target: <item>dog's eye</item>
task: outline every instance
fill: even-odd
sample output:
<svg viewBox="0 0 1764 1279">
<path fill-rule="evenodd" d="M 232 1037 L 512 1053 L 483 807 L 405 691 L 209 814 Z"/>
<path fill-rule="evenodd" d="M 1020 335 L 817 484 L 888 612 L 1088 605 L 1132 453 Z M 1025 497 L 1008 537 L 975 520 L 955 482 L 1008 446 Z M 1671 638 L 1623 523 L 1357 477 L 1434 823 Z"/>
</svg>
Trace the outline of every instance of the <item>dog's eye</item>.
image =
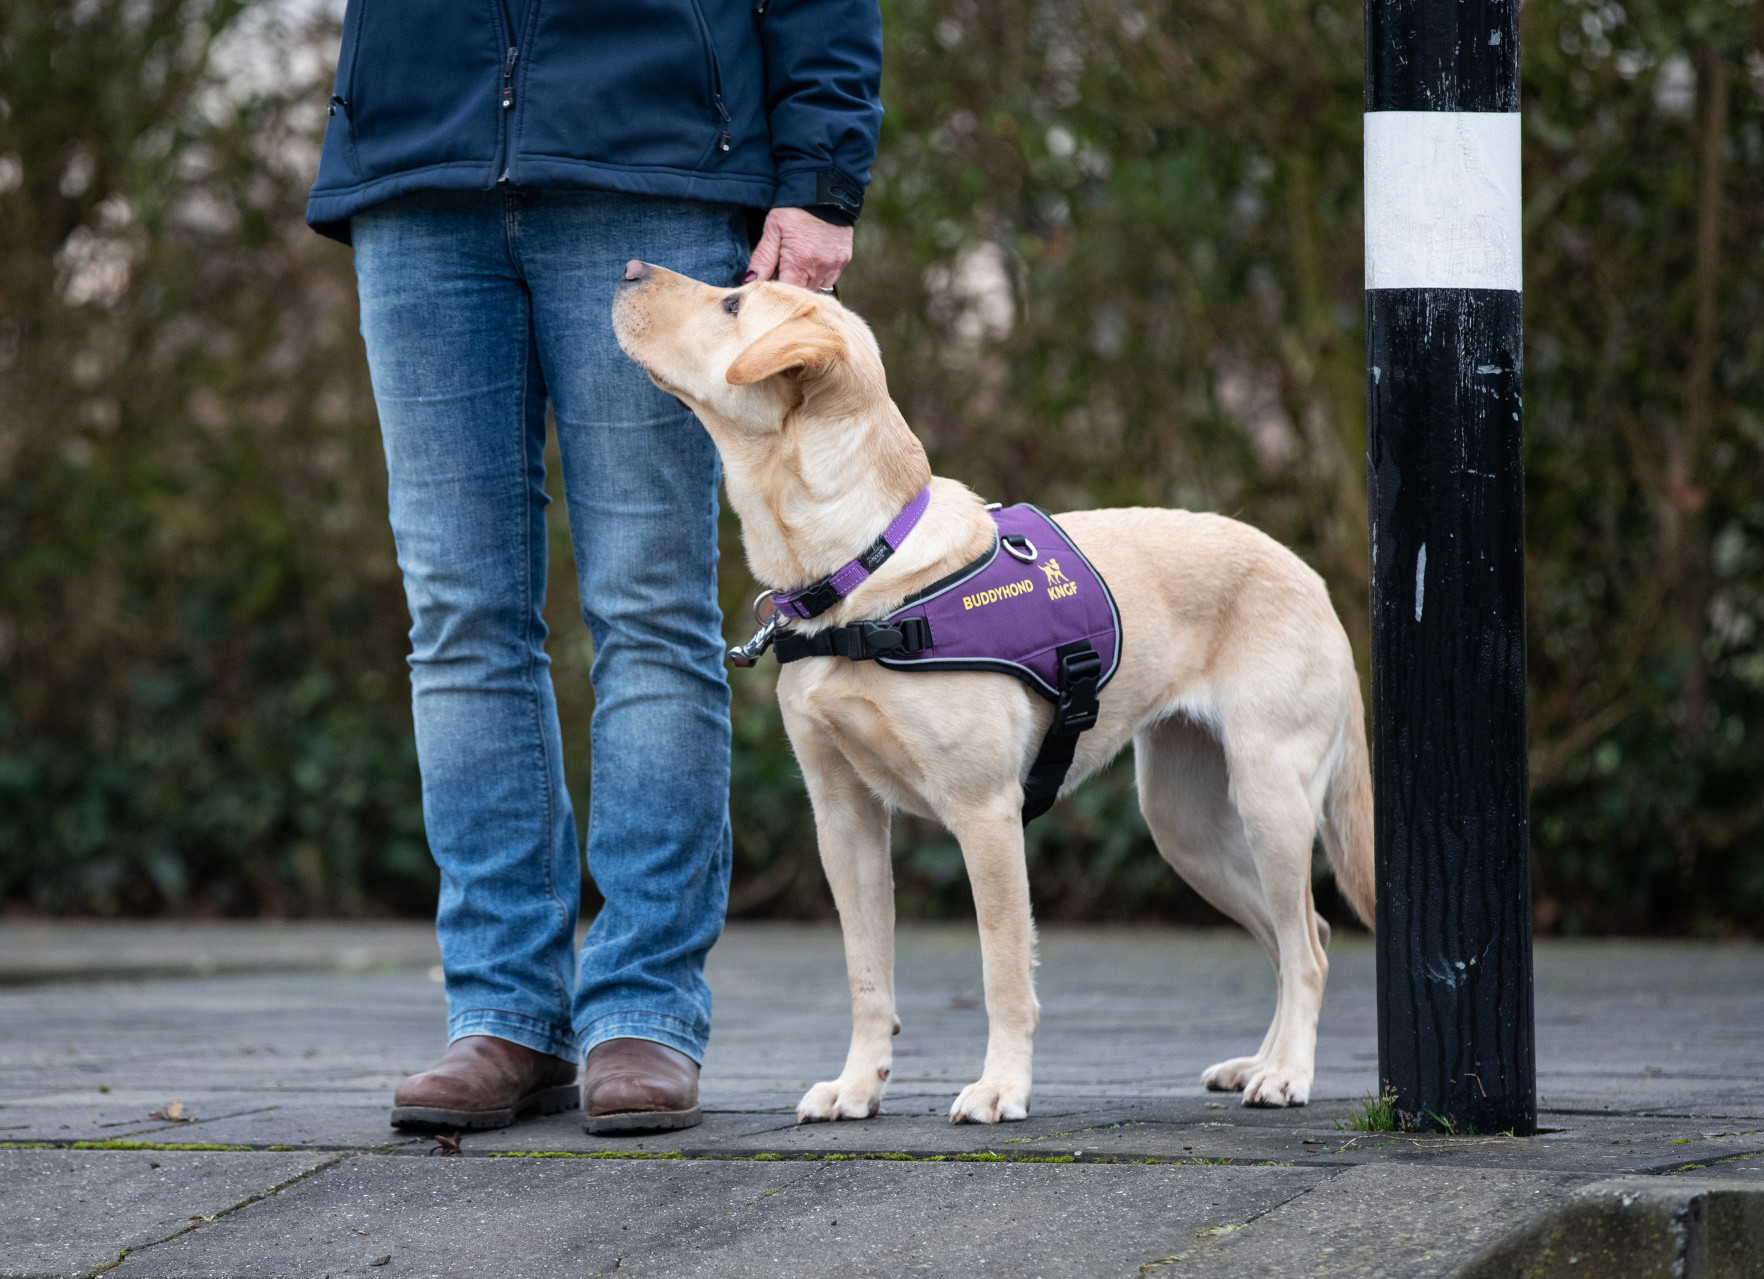
<svg viewBox="0 0 1764 1279">
<path fill-rule="evenodd" d="M 725 311 L 732 316 L 738 314 L 741 298 L 739 293 L 731 293 L 723 299 L 722 306 Z"/>
</svg>

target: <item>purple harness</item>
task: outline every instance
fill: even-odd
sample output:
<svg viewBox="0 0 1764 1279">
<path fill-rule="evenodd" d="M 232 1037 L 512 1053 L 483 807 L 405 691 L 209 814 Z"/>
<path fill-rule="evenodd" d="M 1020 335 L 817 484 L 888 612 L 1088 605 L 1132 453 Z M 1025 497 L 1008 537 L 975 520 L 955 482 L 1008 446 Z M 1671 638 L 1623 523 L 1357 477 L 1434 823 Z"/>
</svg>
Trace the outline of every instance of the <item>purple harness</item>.
<svg viewBox="0 0 1764 1279">
<path fill-rule="evenodd" d="M 822 655 L 876 661 L 889 669 L 993 671 L 1011 675 L 1054 704 L 1055 716 L 1025 783 L 1024 824 L 1051 807 L 1072 761 L 1078 736 L 1096 723 L 1097 695 L 1118 668 L 1121 645 L 1120 618 L 1107 584 L 1061 528 L 1039 508 L 1026 504 L 990 511 L 999 531 L 989 553 L 907 598 L 901 607 L 880 621 L 861 621 L 803 636 L 772 623 L 731 658 L 748 666 L 763 648 L 762 636 L 774 642 L 781 664 Z M 929 494 L 923 490 L 870 549 L 831 577 L 806 589 L 771 595 L 781 617 L 809 618 L 825 611 L 864 580 L 892 554 L 923 513 Z"/>
<path fill-rule="evenodd" d="M 987 555 L 908 598 L 886 621 L 897 627 L 922 618 L 927 642 L 913 651 L 877 655 L 881 665 L 896 669 L 995 670 L 1018 677 L 1034 691 L 1057 704 L 1063 682 L 1062 663 L 1071 654 L 1088 651 L 1096 658 L 1095 690 L 1106 685 L 1119 663 L 1120 618 L 1106 583 L 1058 525 L 1039 508 L 1026 504 L 991 511 L 1000 535 Z"/>
</svg>

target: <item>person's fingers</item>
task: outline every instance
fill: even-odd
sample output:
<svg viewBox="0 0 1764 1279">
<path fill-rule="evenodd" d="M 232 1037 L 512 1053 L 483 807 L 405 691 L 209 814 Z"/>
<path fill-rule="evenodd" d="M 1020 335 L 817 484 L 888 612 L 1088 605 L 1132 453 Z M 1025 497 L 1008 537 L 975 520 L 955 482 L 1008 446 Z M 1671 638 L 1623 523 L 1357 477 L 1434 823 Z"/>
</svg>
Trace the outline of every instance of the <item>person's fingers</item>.
<svg viewBox="0 0 1764 1279">
<path fill-rule="evenodd" d="M 817 284 L 812 283 L 817 265 L 812 248 L 793 236 L 786 236 L 783 241 L 777 275 L 780 282 L 808 288 L 821 287 Z"/>
<path fill-rule="evenodd" d="M 810 272 L 814 277 L 809 287 L 828 290 L 835 284 L 846 265 L 851 261 L 853 249 L 853 228 L 831 225 L 816 218 L 813 239 L 815 260 Z"/>
<path fill-rule="evenodd" d="M 783 237 L 782 226 L 775 209 L 767 216 L 762 235 L 751 256 L 748 272 L 743 276 L 743 284 L 756 279 L 763 280 L 771 279 L 778 269 Z"/>
<path fill-rule="evenodd" d="M 812 289 L 825 289 L 834 284 L 851 257 L 852 233 L 851 228 L 834 226 L 801 209 L 781 206 L 768 214 L 760 243 L 755 249 L 746 280 L 776 278 L 782 282 Z"/>
<path fill-rule="evenodd" d="M 825 276 L 818 287 L 830 287 L 837 283 L 838 278 L 852 259 L 851 242 L 848 234 L 841 247 L 826 258 L 823 269 Z"/>
<path fill-rule="evenodd" d="M 799 243 L 792 257 L 788 240 L 786 246 L 786 266 L 781 266 L 779 278 L 785 282 L 798 283 L 810 289 L 824 290 L 836 283 L 844 267 L 849 263 L 850 254 L 837 245 L 817 242 L 811 245 Z M 792 279 L 791 275 L 798 275 L 801 279 Z"/>
</svg>

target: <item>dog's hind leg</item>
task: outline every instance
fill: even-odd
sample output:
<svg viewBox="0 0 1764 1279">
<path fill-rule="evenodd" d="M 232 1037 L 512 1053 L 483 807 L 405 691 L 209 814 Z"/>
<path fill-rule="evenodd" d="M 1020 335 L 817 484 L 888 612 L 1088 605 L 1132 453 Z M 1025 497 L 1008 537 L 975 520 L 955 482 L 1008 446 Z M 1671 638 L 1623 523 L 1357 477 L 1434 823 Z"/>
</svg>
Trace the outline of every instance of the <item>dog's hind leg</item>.
<svg viewBox="0 0 1764 1279">
<path fill-rule="evenodd" d="M 1280 731 L 1263 731 L 1239 718 L 1226 737 L 1231 789 L 1260 883 L 1264 912 L 1274 936 L 1278 993 L 1275 1017 L 1258 1067 L 1242 1085 L 1245 1106 L 1305 1105 L 1313 1078 L 1317 1025 L 1328 966 L 1310 888 L 1311 856 L 1319 815 L 1324 744 L 1282 724 Z"/>
<path fill-rule="evenodd" d="M 1140 805 L 1160 853 L 1203 898 L 1247 929 L 1263 947 L 1276 971 L 1277 993 L 1274 1017 L 1256 1054 L 1219 1062 L 1202 1074 L 1203 1085 L 1217 1091 L 1246 1091 L 1246 1104 L 1299 1104 L 1308 1092 L 1310 1069 L 1302 1027 L 1307 1003 L 1314 1042 L 1315 1006 L 1288 978 L 1283 924 L 1299 921 L 1306 932 L 1305 956 L 1295 966 L 1301 988 L 1310 984 L 1308 973 L 1323 965 L 1324 924 L 1312 907 L 1308 883 L 1309 835 L 1306 831 L 1301 874 L 1294 879 L 1291 850 L 1275 855 L 1271 867 L 1252 841 L 1250 828 L 1234 799 L 1224 746 L 1210 728 L 1180 715 L 1142 728 L 1135 738 L 1135 759 Z M 1266 1088 L 1250 1086 L 1267 1078 L 1271 1067 L 1295 1055 L 1303 1061 L 1304 1088 L 1288 1088 L 1285 1101 L 1268 1101 Z M 1296 1007 L 1301 1021 L 1298 1042 L 1293 1041 L 1291 1011 Z M 1275 1074 L 1289 1075 L 1283 1066 Z"/>
<path fill-rule="evenodd" d="M 960 1093 L 950 1109 L 951 1123 L 993 1123 L 1027 1118 L 1032 1071 L 1032 1045 L 1040 1014 L 1033 983 L 1035 938 L 1025 858 L 1021 813 L 1022 795 L 1013 782 L 1010 791 L 989 802 L 962 809 L 948 824 L 959 842 L 969 874 L 981 942 L 984 993 L 989 1025 L 988 1044 L 981 1078 Z"/>
<path fill-rule="evenodd" d="M 892 1067 L 892 1036 L 899 1031 L 894 995 L 894 902 L 888 812 L 828 738 L 814 730 L 793 725 L 791 737 L 806 780 L 814 812 L 819 850 L 841 920 L 853 1009 L 853 1030 L 845 1066 L 838 1079 L 814 1084 L 803 1097 L 797 1109 L 797 1122 L 869 1118 L 877 1113 Z"/>
<path fill-rule="evenodd" d="M 1140 806 L 1160 854 L 1204 899 L 1248 930 L 1263 947 L 1278 974 L 1278 948 L 1243 825 L 1229 794 L 1229 778 L 1222 746 L 1209 728 L 1180 715 L 1145 727 L 1135 736 L 1135 767 Z M 1203 1085 L 1215 1091 L 1240 1091 L 1264 1061 L 1279 1021 L 1278 1002 L 1275 1016 L 1256 1054 L 1217 1063 L 1203 1074 Z"/>
</svg>

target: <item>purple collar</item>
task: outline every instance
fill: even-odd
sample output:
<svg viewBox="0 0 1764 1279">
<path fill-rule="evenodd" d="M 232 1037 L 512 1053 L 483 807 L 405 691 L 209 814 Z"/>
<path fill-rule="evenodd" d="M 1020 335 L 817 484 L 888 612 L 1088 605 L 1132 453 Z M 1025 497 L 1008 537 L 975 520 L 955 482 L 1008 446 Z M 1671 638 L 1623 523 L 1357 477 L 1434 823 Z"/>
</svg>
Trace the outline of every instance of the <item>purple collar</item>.
<svg viewBox="0 0 1764 1279">
<path fill-rule="evenodd" d="M 779 615 L 787 618 L 810 619 L 828 610 L 863 583 L 891 556 L 917 524 L 929 505 L 929 488 L 928 484 L 908 503 L 871 546 L 830 576 L 809 586 L 792 591 L 771 593 L 770 598 Z"/>
</svg>

